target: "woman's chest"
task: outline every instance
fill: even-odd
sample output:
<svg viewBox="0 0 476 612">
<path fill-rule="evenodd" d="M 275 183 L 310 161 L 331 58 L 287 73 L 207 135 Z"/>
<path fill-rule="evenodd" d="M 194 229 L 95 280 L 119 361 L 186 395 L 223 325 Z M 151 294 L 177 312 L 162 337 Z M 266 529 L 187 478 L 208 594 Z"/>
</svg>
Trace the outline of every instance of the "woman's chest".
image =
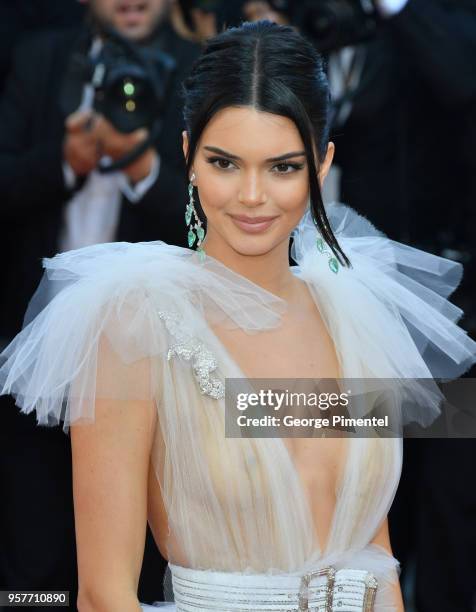
<svg viewBox="0 0 476 612">
<path fill-rule="evenodd" d="M 320 317 L 308 317 L 296 315 L 288 318 L 280 328 L 263 331 L 256 334 L 247 334 L 240 330 L 214 329 L 215 334 L 234 362 L 247 378 L 339 378 L 340 368 L 334 344 L 324 323 Z"/>
</svg>

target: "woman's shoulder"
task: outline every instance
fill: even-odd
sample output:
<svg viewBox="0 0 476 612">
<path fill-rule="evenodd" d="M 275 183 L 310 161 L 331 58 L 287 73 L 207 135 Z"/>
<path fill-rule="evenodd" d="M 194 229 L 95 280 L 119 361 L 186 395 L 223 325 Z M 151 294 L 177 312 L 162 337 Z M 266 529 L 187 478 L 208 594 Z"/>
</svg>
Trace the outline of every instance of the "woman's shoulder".
<svg viewBox="0 0 476 612">
<path fill-rule="evenodd" d="M 127 241 L 94 245 L 61 253 L 43 260 L 45 272 L 29 304 L 21 331 L 0 355 L 5 360 L 0 370 L 0 394 L 9 393 L 15 397 L 17 405 L 26 413 L 36 410 L 38 424 L 54 425 L 63 420 L 66 426 L 78 419 L 92 420 L 95 402 L 98 398 L 123 399 L 133 390 L 134 399 L 150 399 L 156 386 L 153 362 L 166 356 L 171 341 L 162 322 L 161 312 L 190 313 L 190 300 L 187 281 L 182 285 L 173 282 L 177 275 L 192 278 L 194 252 L 160 242 L 127 243 Z M 68 399 L 67 412 L 63 415 L 63 404 Z"/>
<path fill-rule="evenodd" d="M 308 212 L 295 232 L 291 255 L 298 264 L 300 276 L 314 286 L 319 308 L 339 345 L 339 352 L 345 364 L 344 370 L 349 377 L 365 379 L 377 378 L 405 381 L 405 388 L 409 389 L 411 379 L 456 378 L 466 372 L 476 359 L 476 343 L 458 323 L 463 311 L 448 299 L 459 284 L 463 271 L 462 264 L 391 239 L 381 232 L 363 215 L 343 203 L 327 204 L 326 211 L 329 223 L 340 246 L 350 261 L 350 266 L 330 267 L 329 262 L 332 257 L 331 248 L 324 244 Z M 429 407 L 436 401 L 424 393 L 426 404 L 418 413 L 422 424 L 435 414 Z M 416 407 L 412 418 L 418 415 Z"/>
<path fill-rule="evenodd" d="M 44 274 L 29 303 L 23 322 L 23 328 L 34 322 L 36 326 L 44 319 L 88 322 L 91 327 L 98 326 L 111 316 L 121 322 L 121 326 L 127 327 L 135 317 L 137 322 L 139 312 L 145 321 L 152 313 L 162 309 L 183 310 L 189 307 L 191 288 L 196 279 L 198 257 L 194 251 L 159 241 L 147 242 L 116 242 L 97 244 L 59 253 L 52 257 L 43 259 Z"/>
</svg>

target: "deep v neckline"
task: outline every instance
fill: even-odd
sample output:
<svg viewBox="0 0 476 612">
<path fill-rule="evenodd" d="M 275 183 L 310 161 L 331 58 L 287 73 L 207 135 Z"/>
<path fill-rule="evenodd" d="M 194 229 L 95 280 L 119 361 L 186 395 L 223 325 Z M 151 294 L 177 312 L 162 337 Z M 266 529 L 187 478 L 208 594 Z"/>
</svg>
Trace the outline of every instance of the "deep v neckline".
<svg viewBox="0 0 476 612">
<path fill-rule="evenodd" d="M 282 438 L 275 438 L 276 443 L 283 449 L 287 461 L 300 485 L 302 497 L 306 505 L 314 539 L 319 557 L 324 557 L 332 552 L 330 548 L 333 542 L 333 535 L 336 531 L 336 522 L 341 512 L 341 505 L 343 501 L 342 484 L 348 469 L 351 455 L 350 448 L 351 438 L 348 439 L 348 444 L 340 472 L 334 484 L 335 502 L 325 541 L 325 548 L 318 535 L 317 522 L 313 515 L 311 507 L 311 495 L 305 485 L 305 479 L 299 470 L 292 455 L 292 451 Z M 279 308 L 283 308 L 281 315 L 288 309 L 288 302 L 238 273 L 230 269 L 218 260 L 207 255 L 214 272 L 225 272 L 236 277 L 240 287 L 249 286 L 255 291 L 262 292 L 263 298 L 275 300 Z M 239 378 L 252 379 L 244 370 L 223 341 L 211 326 L 207 325 L 209 332 L 213 335 L 213 340 L 218 346 L 220 351 L 224 353 Z M 311 284 L 306 278 L 302 278 L 300 265 L 290 266 L 291 273 L 303 282 L 316 309 L 317 313 L 325 323 L 322 306 L 316 301 L 311 288 Z M 329 329 L 328 330 L 339 366 L 341 378 L 343 374 L 343 365 L 340 357 L 341 351 L 337 350 L 336 342 Z M 203 265 L 202 261 L 199 265 Z"/>
</svg>

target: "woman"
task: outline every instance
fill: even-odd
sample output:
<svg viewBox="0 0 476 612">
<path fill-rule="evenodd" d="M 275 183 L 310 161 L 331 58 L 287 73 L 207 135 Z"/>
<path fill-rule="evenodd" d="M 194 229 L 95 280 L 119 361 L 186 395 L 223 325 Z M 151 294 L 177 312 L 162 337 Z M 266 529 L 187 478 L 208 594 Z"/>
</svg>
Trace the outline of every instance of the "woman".
<svg viewBox="0 0 476 612">
<path fill-rule="evenodd" d="M 411 379 L 462 373 L 475 359 L 475 345 L 455 323 L 462 313 L 445 299 L 460 280 L 460 265 L 388 240 L 364 219 L 344 205 L 323 205 L 320 188 L 332 161 L 334 146 L 328 142 L 329 91 L 321 60 L 312 46 L 291 28 L 263 21 L 227 30 L 210 40 L 185 83 L 183 150 L 187 163 L 190 199 L 185 214 L 191 250 L 159 242 L 101 244 L 44 259 L 46 274 L 30 305 L 22 331 L 4 353 L 7 360 L 1 371 L 3 392 L 13 393 L 23 412 L 36 410 L 39 423 L 52 425 L 62 421 L 71 434 L 79 582 L 78 610 L 141 610 L 137 592 L 147 520 L 161 552 L 168 559 L 175 602 L 171 610 L 403 610 L 396 560 L 392 554 L 386 517 L 398 483 L 401 466 L 401 439 L 353 436 L 302 438 L 225 437 L 224 409 L 225 378 L 300 378 Z M 426 424 L 438 414 L 438 393 L 409 382 L 413 411 L 399 416 Z M 288 267 L 289 235 L 293 235 L 292 257 L 298 266 Z"/>
</svg>

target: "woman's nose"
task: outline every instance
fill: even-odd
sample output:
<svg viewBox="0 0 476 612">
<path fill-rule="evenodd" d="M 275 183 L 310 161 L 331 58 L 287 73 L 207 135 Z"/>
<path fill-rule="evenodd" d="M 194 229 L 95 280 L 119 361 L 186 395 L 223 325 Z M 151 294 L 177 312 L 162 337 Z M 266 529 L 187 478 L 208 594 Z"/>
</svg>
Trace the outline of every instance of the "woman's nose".
<svg viewBox="0 0 476 612">
<path fill-rule="evenodd" d="M 261 181 L 257 173 L 247 173 L 249 174 L 244 174 L 240 186 L 240 190 L 238 198 L 239 202 L 247 206 L 256 206 L 266 202 L 266 195 L 262 179 Z"/>
</svg>

